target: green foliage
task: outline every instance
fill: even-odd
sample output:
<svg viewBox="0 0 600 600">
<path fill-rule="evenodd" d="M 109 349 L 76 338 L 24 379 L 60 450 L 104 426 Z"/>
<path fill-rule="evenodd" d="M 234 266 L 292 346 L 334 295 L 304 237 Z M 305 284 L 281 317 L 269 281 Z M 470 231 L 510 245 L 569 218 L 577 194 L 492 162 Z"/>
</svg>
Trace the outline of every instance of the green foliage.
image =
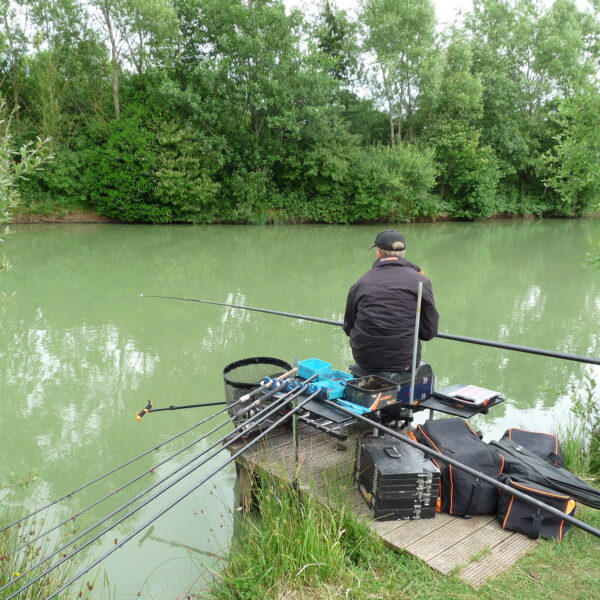
<svg viewBox="0 0 600 600">
<path fill-rule="evenodd" d="M 155 138 L 152 131 L 146 128 L 148 115 L 133 114 L 110 122 L 107 139 L 90 152 L 88 164 L 84 177 L 91 204 L 99 214 L 129 222 L 145 221 L 154 223 L 169 222 L 172 216 L 168 206 L 156 202 L 154 196 L 155 183 L 152 176 L 157 158 L 153 146 Z"/>
<path fill-rule="evenodd" d="M 500 177 L 500 171 L 493 149 L 479 145 L 479 134 L 473 127 L 457 122 L 438 125 L 431 141 L 435 148 L 437 161 L 440 169 L 440 193 L 449 206 L 449 212 L 453 217 L 471 219 L 488 217 L 496 213 L 498 208 L 497 188 Z"/>
<path fill-rule="evenodd" d="M 123 113 L 122 119 L 111 121 L 106 140 L 87 153 L 87 165 L 85 181 L 91 204 L 100 214 L 127 222 L 147 222 L 156 223 L 179 222 L 209 222 L 217 220 L 219 214 L 216 205 L 216 200 L 219 184 L 211 178 L 221 165 L 221 155 L 206 138 L 171 114 L 155 115 L 147 111 L 132 114 Z"/>
<path fill-rule="evenodd" d="M 571 411 L 577 419 L 583 433 L 584 443 L 582 448 L 583 452 L 586 457 L 589 471 L 594 474 L 600 475 L 600 387 L 594 376 L 594 373 L 586 370 L 584 374 L 583 386 L 572 386 L 571 391 L 573 398 Z"/>
<path fill-rule="evenodd" d="M 16 149 L 11 129 L 14 112 L 8 110 L 4 100 L 0 97 L 0 229 L 0 244 L 4 243 L 9 231 L 8 225 L 21 200 L 18 183 L 34 170 L 39 169 L 44 162 L 52 158 L 48 148 L 48 141 L 38 139 L 34 142 L 26 142 Z M 5 257 L 0 257 L 0 273 L 10 268 L 10 264 Z"/>
<path fill-rule="evenodd" d="M 4 497 L 0 515 L 0 587 L 14 580 L 15 582 L 2 591 L 4 598 L 15 592 L 27 583 L 27 577 L 20 577 L 43 557 L 54 551 L 54 545 L 48 537 L 36 543 L 27 545 L 22 551 L 13 554 L 14 550 L 22 546 L 48 528 L 48 524 L 44 520 L 34 518 L 5 529 L 7 525 L 16 521 L 20 516 L 10 505 Z M 50 591 L 55 590 L 73 574 L 75 564 L 66 563 L 18 594 L 18 598 L 22 600 L 41 600 L 48 597 Z M 91 599 L 95 581 L 89 579 L 77 590 L 61 593 L 58 597 L 64 600 L 78 598 Z M 29 484 L 24 480 L 17 485 L 24 488 Z M 0 489 L 7 487 L 0 484 Z"/>
<path fill-rule="evenodd" d="M 303 494 L 292 487 L 280 485 L 273 481 L 267 481 L 259 488 L 257 503 L 260 513 L 249 517 L 240 523 L 239 533 L 234 540 L 227 565 L 220 578 L 222 582 L 211 591 L 210 598 L 246 600 L 277 597 L 278 592 L 308 588 L 317 588 L 342 579 L 353 565 L 365 565 L 376 552 L 383 549 L 382 543 L 371 536 L 367 527 L 356 522 L 346 509 L 335 510 L 322 506 L 313 496 Z"/>
<path fill-rule="evenodd" d="M 22 210 L 47 214 L 63 212 L 91 204 L 99 213 L 130 222 L 358 222 L 433 218 L 445 215 L 463 219 L 486 218 L 497 213 L 578 216 L 597 210 L 600 194 L 597 65 L 600 58 L 598 2 L 583 11 L 571 0 L 555 0 L 552 4 L 520 0 L 475 0 L 463 23 L 437 35 L 433 2 L 421 0 L 365 0 L 357 17 L 324 0 L 315 15 L 287 9 L 284 0 L 110 0 L 43 2 L 39 0 L 0 0 L 0 94 L 14 111 L 14 140 L 51 136 L 56 162 L 17 187 L 26 201 Z M 378 147 L 386 143 L 398 151 L 387 153 Z"/>
<path fill-rule="evenodd" d="M 429 148 L 405 144 L 395 148 L 381 147 L 373 147 L 366 154 L 365 159 L 366 177 L 363 189 L 379 207 L 380 212 L 375 218 L 393 221 L 409 221 L 422 217 L 430 217 L 440 214 L 441 206 L 436 197 L 431 193 L 435 183 L 437 173 L 433 151 Z"/>
<path fill-rule="evenodd" d="M 42 170 L 31 173 L 28 178 L 20 183 L 19 187 L 22 198 L 22 212 L 30 211 L 39 214 L 51 215 L 77 209 L 87 205 L 87 191 L 81 175 L 87 165 L 87 150 L 84 146 L 77 149 L 64 147 L 59 149 L 55 159 Z"/>
<path fill-rule="evenodd" d="M 544 155 L 544 163 L 548 173 L 546 182 L 560 196 L 560 202 L 555 210 L 559 215 L 578 216 L 598 210 L 600 203 L 600 94 L 596 88 L 587 88 L 560 104 L 557 120 L 562 130 L 556 138 L 556 146 Z"/>
</svg>

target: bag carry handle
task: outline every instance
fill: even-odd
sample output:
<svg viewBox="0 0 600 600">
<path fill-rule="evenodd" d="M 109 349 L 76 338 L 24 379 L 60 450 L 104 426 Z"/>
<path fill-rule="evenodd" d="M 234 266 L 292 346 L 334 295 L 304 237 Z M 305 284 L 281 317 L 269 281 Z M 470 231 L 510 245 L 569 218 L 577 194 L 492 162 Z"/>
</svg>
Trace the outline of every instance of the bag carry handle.
<svg viewBox="0 0 600 600">
<path fill-rule="evenodd" d="M 465 519 L 471 518 L 476 512 L 479 502 L 483 488 L 483 484 L 477 477 L 473 484 L 472 488 L 472 492 L 469 504 L 464 515 Z"/>
<path fill-rule="evenodd" d="M 541 529 L 543 523 L 544 517 L 542 514 L 540 509 L 538 508 L 536 513 L 532 517 L 532 525 L 531 530 L 528 536 L 532 539 L 537 539 L 540 537 Z"/>
<path fill-rule="evenodd" d="M 384 453 L 391 458 L 395 459 L 399 459 L 403 457 L 402 456 L 398 451 L 398 450 L 395 446 L 392 446 L 384 448 Z"/>
</svg>

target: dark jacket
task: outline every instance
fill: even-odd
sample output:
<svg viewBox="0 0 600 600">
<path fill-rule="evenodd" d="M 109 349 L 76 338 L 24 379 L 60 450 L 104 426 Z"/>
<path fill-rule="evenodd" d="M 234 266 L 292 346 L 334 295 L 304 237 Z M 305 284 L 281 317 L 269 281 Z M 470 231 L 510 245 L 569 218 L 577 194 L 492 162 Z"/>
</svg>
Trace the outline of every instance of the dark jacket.
<svg viewBox="0 0 600 600">
<path fill-rule="evenodd" d="M 371 270 L 361 277 L 350 289 L 348 294 L 343 329 L 350 338 L 350 343 L 354 359 L 361 368 L 370 371 L 402 371 L 411 369 L 418 288 L 419 281 L 423 282 L 423 288 L 419 332 L 419 340 L 429 340 L 437 335 L 439 315 L 436 309 L 430 280 L 422 274 L 419 267 L 402 258 L 393 258 L 376 259 Z M 419 364 L 421 347 L 418 343 L 417 365 Z"/>
</svg>

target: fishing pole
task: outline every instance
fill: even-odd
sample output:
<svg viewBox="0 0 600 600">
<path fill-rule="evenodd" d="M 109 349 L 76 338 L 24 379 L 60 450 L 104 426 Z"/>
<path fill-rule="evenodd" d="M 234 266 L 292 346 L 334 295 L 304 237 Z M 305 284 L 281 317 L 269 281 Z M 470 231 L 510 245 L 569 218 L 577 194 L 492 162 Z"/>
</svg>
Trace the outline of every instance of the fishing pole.
<svg viewBox="0 0 600 600">
<path fill-rule="evenodd" d="M 179 410 L 183 408 L 203 408 L 207 406 L 219 406 L 223 404 L 227 404 L 227 402 L 213 402 L 201 404 L 186 404 L 182 406 L 168 406 L 164 408 L 154 408 L 152 401 L 148 400 L 148 404 L 141 410 L 135 413 L 135 417 L 136 421 L 141 421 L 144 416 L 152 412 L 160 412 L 164 410 Z M 299 369 L 295 368 L 273 379 L 267 376 L 268 381 L 264 383 L 257 388 L 239 399 L 235 404 L 246 402 L 275 383 L 280 382 L 297 373 Z M 239 414 L 237 412 L 235 416 L 240 416 L 243 412 Z M 267 398 L 260 398 L 261 402 Z M 280 386 L 277 391 L 282 388 Z"/>
<path fill-rule="evenodd" d="M 482 339 L 446 333 L 439 332 L 436 337 L 445 339 L 515 351 L 584 363 L 600 365 L 600 359 L 598 358 L 554 351 L 537 348 Z M 304 315 L 242 305 L 212 301 L 179 297 L 156 295 L 150 295 L 140 294 L 140 297 L 176 300 L 210 304 L 252 311 L 260 312 L 325 324 L 339 326 L 343 326 L 343 322 Z"/>
<path fill-rule="evenodd" d="M 142 419 L 145 414 L 164 411 L 168 411 L 192 408 L 198 408 L 216 406 L 222 405 L 226 404 L 226 401 L 185 405 L 176 405 L 178 406 L 171 405 L 167 407 L 159 408 L 154 408 L 152 402 L 148 401 L 147 405 L 140 411 L 136 412 L 136 420 L 139 421 Z"/>
<path fill-rule="evenodd" d="M 232 421 L 226 420 L 198 438 L 147 469 L 94 502 L 68 518 L 47 530 L 30 539 L 19 547 L 4 555 L 5 559 L 11 556 L 68 523 L 78 518 L 93 508 L 122 491 L 148 474 L 152 472 L 184 452 L 193 446 L 196 445 Z M 195 427 L 205 423 L 224 411 L 222 410 L 215 414 L 200 421 Z M 83 535 L 96 528 L 98 523 L 85 532 Z M 230 407 L 236 406 L 241 400 L 231 404 Z M 74 542 L 70 542 L 69 545 Z"/>
<path fill-rule="evenodd" d="M 181 432 L 125 462 L 74 490 L 64 495 L 21 518 L 1 528 L 0 533 L 1 533 L 14 526 L 57 504 L 65 499 L 69 499 L 77 493 L 115 473 L 138 460 L 151 453 L 157 451 L 162 447 L 171 442 L 181 437 L 187 433 L 200 426 L 209 420 L 219 415 L 227 410 L 227 408 L 218 411 L 211 416 L 185 429 Z"/>
<path fill-rule="evenodd" d="M 0 592 L 16 582 L 70 546 L 142 497 L 146 494 L 189 466 L 201 457 L 205 455 L 216 446 L 228 440 L 226 444 L 163 488 L 154 494 L 143 503 L 118 519 L 109 526 L 85 542 L 75 550 L 44 571 L 5 599 L 8 600 L 28 588 L 41 578 L 87 547 L 106 533 L 125 520 L 206 463 L 220 452 L 247 434 L 240 424 L 238 434 L 232 438 L 230 433 L 215 442 L 198 455 L 153 484 L 120 507 L 119 507 L 77 536 L 64 544 L 49 555 L 15 577 L 10 581 L 0 587 Z M 273 406 L 265 408 L 255 419 L 254 425 L 258 425 L 306 390 L 307 385 L 305 384 L 291 390 Z M 316 373 L 311 379 L 317 377 Z"/>
<path fill-rule="evenodd" d="M 370 419 L 352 411 L 336 403 L 326 399 L 324 402 L 356 418 L 360 421 L 364 422 L 384 433 L 404 442 L 411 446 L 420 450 L 430 456 L 449 464 L 514 496 L 534 506 L 562 519 L 595 536 L 600 538 L 600 530 L 572 516 L 542 502 L 509 486 L 452 458 L 438 452 L 416 441 Z"/>
<path fill-rule="evenodd" d="M 310 401 L 323 394 L 322 390 L 318 390 L 300 402 L 293 408 L 234 454 L 221 465 L 205 477 L 198 483 L 131 533 L 113 547 L 82 570 L 50 595 L 47 600 L 54 598 L 60 593 L 91 570 L 106 558 L 146 528 L 172 508 L 182 501 L 212 478 L 216 474 L 260 441 L 274 429 L 281 425 L 300 410 Z M 9 600 L 10 596 L 5 600 Z"/>
<path fill-rule="evenodd" d="M 197 404 L 172 406 L 161 408 L 154 408 L 152 402 L 148 401 L 147 405 L 141 410 L 136 412 L 136 420 L 139 421 L 147 414 L 151 412 L 155 412 L 176 410 L 192 408 L 206 407 L 222 405 L 227 403 L 226 401 L 222 402 L 205 403 Z M 297 368 L 295 368 L 281 375 L 275 379 L 267 378 L 269 381 L 264 383 L 259 387 L 251 392 L 241 397 L 235 404 L 240 402 L 243 403 L 259 393 L 270 387 L 275 381 L 280 381 L 286 379 L 297 372 Z"/>
</svg>

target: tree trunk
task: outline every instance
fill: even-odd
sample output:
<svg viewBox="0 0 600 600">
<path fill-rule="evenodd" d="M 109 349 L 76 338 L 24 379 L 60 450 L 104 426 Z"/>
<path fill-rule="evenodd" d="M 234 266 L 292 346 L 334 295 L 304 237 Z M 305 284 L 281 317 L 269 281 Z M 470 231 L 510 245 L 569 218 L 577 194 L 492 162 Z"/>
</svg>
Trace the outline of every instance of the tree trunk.
<svg viewBox="0 0 600 600">
<path fill-rule="evenodd" d="M 120 114 L 120 93 L 119 89 L 120 81 L 120 72 L 118 60 L 118 55 L 117 44 L 112 24 L 110 13 L 110 3 L 106 2 L 101 8 L 102 13 L 108 30 L 111 47 L 112 83 L 113 107 L 114 105 L 115 118 L 119 120 Z"/>
<path fill-rule="evenodd" d="M 12 88 L 13 94 L 13 113 L 15 122 L 19 125 L 20 115 L 20 92 L 18 72 L 19 57 L 15 52 L 11 69 Z"/>
</svg>

